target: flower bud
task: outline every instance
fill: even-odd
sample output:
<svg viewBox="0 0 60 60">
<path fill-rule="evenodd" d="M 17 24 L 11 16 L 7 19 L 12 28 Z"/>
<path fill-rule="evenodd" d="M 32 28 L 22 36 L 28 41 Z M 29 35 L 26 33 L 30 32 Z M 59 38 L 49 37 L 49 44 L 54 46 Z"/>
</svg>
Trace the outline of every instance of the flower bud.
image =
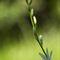
<svg viewBox="0 0 60 60">
<path fill-rule="evenodd" d="M 44 37 L 42 35 L 39 35 L 39 40 L 40 40 Z"/>
<path fill-rule="evenodd" d="M 42 35 L 38 35 L 40 36 L 38 37 L 41 44 L 42 46 L 43 44 L 43 36 Z"/>
<path fill-rule="evenodd" d="M 33 7 L 31 10 L 31 16 L 33 16 L 34 12 Z"/>
<path fill-rule="evenodd" d="M 37 22 L 36 18 L 37 17 L 33 16 L 34 24 L 38 23 Z"/>
</svg>

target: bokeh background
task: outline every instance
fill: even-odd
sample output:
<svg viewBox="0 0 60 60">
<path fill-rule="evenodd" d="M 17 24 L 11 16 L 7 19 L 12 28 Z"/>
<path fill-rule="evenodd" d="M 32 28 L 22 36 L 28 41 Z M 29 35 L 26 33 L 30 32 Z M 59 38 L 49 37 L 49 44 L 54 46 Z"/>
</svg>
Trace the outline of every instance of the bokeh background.
<svg viewBox="0 0 60 60">
<path fill-rule="evenodd" d="M 40 56 L 39 57 L 39 52 L 42 52 L 40 47 L 39 46 L 39 45 L 35 39 L 33 33 L 31 24 L 30 20 L 28 16 L 28 10 L 27 5 L 25 1 L 26 0 L 0 0 L 0 60 L 42 60 Z M 38 26 L 37 30 L 38 34 L 42 34 L 43 36 L 44 42 L 44 46 L 45 50 L 47 47 L 50 53 L 51 49 L 53 52 L 52 56 L 52 60 L 60 60 L 60 0 L 33 0 L 32 3 L 31 7 L 35 8 L 34 9 L 34 12 L 36 13 L 34 13 L 37 19 L 38 24 L 36 25 Z"/>
</svg>

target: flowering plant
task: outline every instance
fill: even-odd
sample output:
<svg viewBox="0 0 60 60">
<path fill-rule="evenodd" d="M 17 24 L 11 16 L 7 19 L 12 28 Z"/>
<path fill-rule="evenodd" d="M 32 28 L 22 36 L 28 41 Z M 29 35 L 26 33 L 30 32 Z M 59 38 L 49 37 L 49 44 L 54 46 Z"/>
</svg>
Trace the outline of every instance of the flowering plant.
<svg viewBox="0 0 60 60">
<path fill-rule="evenodd" d="M 50 53 L 50 55 L 47 48 L 46 51 L 44 50 L 43 43 L 43 36 L 42 35 L 38 35 L 37 32 L 37 27 L 36 29 L 37 25 L 37 20 L 35 16 L 34 15 L 34 10 L 35 9 L 31 8 L 32 0 L 26 0 L 26 2 L 28 6 L 28 10 L 31 22 L 32 23 L 33 33 L 37 41 L 43 52 L 43 54 L 41 53 L 38 54 L 41 56 L 42 60 L 51 60 L 52 54 L 52 50 Z"/>
</svg>

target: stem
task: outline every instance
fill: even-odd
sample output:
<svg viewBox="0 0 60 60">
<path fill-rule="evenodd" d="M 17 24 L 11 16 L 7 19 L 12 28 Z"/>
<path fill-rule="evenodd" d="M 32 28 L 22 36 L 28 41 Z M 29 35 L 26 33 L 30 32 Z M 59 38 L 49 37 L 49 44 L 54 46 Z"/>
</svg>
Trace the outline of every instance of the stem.
<svg viewBox="0 0 60 60">
<path fill-rule="evenodd" d="M 41 48 L 43 52 L 47 59 L 48 59 L 48 57 L 44 49 L 39 40 L 36 30 L 36 28 L 33 21 L 33 16 L 31 16 L 30 11 L 31 13 L 31 8 L 29 4 L 28 6 L 29 14 L 32 25 L 33 29 L 33 32 L 36 39 L 39 44 L 39 45 Z"/>
<path fill-rule="evenodd" d="M 36 32 L 35 30 L 34 35 L 41 48 L 46 57 L 47 59 L 48 57 L 45 51 L 38 38 L 38 36 Z"/>
</svg>

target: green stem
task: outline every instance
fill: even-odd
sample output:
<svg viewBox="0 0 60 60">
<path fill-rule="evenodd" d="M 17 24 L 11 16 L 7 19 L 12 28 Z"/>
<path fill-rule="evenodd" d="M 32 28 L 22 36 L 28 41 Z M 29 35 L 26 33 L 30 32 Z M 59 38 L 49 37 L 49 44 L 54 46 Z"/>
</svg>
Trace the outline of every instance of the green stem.
<svg viewBox="0 0 60 60">
<path fill-rule="evenodd" d="M 33 30 L 34 35 L 41 48 L 43 52 L 47 59 L 48 59 L 48 57 L 44 49 L 39 40 L 36 30 L 36 28 L 33 21 L 33 15 L 32 17 L 30 13 L 31 11 L 31 7 L 28 5 L 29 10 L 28 8 L 29 12 L 30 19 L 32 24 Z"/>
<path fill-rule="evenodd" d="M 40 42 L 37 34 L 35 30 L 34 33 L 34 35 L 41 48 L 46 57 L 47 59 L 48 57 L 43 47 Z"/>
</svg>

